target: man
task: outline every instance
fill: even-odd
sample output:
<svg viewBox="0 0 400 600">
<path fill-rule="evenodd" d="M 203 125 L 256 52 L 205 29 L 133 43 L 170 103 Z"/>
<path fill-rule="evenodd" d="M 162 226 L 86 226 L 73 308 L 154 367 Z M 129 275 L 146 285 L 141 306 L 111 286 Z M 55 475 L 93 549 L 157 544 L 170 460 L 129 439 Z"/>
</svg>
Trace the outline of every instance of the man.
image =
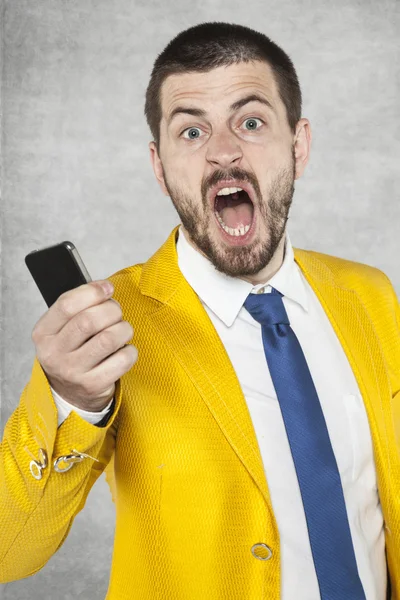
<svg viewBox="0 0 400 600">
<path fill-rule="evenodd" d="M 89 400 L 79 395 L 78 378 L 64 367 L 75 352 L 75 370 L 82 360 L 88 360 L 89 346 L 79 356 L 77 346 L 51 360 L 50 329 L 59 339 L 63 330 L 94 308 L 110 309 L 110 301 L 82 301 L 95 287 L 91 283 L 66 294 L 37 325 L 34 340 L 39 352 L 19 407 L 6 425 L 3 447 L 2 502 L 6 517 L 2 523 L 7 540 L 1 557 L 0 572 L 4 582 L 36 573 L 62 544 L 92 485 L 105 469 L 117 510 L 114 556 L 107 599 L 400 599 L 400 304 L 388 278 L 378 268 L 292 247 L 286 225 L 294 191 L 294 180 L 301 177 L 309 157 L 312 130 L 307 119 L 301 118 L 301 92 L 292 62 L 283 51 L 262 34 L 238 25 L 206 23 L 181 32 L 156 59 L 146 96 L 145 112 L 154 140 L 149 145 L 153 168 L 163 193 L 170 196 L 182 223 L 146 263 L 129 267 L 113 275 L 115 305 L 121 305 L 126 325 L 123 335 L 120 315 L 113 317 L 119 328 L 119 357 L 132 352 L 132 344 L 121 347 L 133 336 L 138 355 L 125 358 L 124 372 L 114 386 L 104 384 Z M 10 534 L 4 524 L 15 516 Z M 25 446 L 34 458 L 30 465 Z"/>
</svg>

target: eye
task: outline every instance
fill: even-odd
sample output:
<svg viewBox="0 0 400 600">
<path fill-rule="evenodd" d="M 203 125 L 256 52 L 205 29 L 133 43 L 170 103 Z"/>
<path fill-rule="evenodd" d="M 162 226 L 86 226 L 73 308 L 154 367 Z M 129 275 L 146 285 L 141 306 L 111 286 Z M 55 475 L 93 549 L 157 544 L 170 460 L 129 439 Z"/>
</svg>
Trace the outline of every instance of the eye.
<svg viewBox="0 0 400 600">
<path fill-rule="evenodd" d="M 248 123 L 252 125 L 251 126 L 250 128 L 245 128 L 249 131 L 253 131 L 257 130 L 257 121 L 261 123 L 262 124 L 265 122 L 258 118 L 256 118 L 252 117 L 245 120 L 244 123 Z"/>
<path fill-rule="evenodd" d="M 183 131 L 181 135 L 186 139 L 194 140 L 199 138 L 199 135 L 195 135 L 196 133 L 202 131 L 197 127 L 191 127 Z M 184 135 L 184 134 L 188 133 L 188 136 Z"/>
</svg>

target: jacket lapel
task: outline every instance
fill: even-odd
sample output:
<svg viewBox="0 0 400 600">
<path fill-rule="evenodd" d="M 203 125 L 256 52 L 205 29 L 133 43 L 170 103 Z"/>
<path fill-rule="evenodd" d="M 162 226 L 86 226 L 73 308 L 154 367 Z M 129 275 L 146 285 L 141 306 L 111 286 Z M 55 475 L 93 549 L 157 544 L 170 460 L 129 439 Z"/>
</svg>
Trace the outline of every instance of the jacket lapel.
<svg viewBox="0 0 400 600">
<path fill-rule="evenodd" d="M 164 244 L 143 267 L 142 274 L 139 286 L 142 294 L 158 300 L 161 305 L 148 315 L 156 330 L 160 333 L 195 386 L 230 444 L 258 487 L 269 505 L 270 501 L 263 465 L 254 429 L 245 399 L 235 372 L 220 338 L 199 299 L 182 274 L 178 266 L 176 248 L 176 240 L 177 226 Z"/>
<path fill-rule="evenodd" d="M 395 436 L 390 409 L 392 391 L 381 344 L 366 308 L 355 290 L 341 286 L 335 278 L 333 272 L 321 259 L 323 255 L 294 248 L 295 260 L 318 298 L 332 325 L 345 352 L 358 384 L 365 406 L 371 432 L 379 493 L 384 515 L 388 517 L 388 508 L 391 502 L 391 457 L 389 449 L 396 446 Z"/>
<path fill-rule="evenodd" d="M 245 399 L 235 372 L 219 336 L 196 294 L 184 278 L 178 266 L 176 248 L 177 225 L 173 230 L 164 245 L 144 264 L 140 282 L 141 294 L 158 300 L 159 304 L 155 311 L 149 312 L 148 316 L 198 390 L 228 441 L 260 490 L 271 509 L 271 503 L 266 478 L 255 432 Z M 314 253 L 294 248 L 295 260 L 320 301 L 344 349 L 359 385 L 364 401 L 371 429 L 382 505 L 389 500 L 389 487 L 387 474 L 390 467 L 389 454 L 381 433 L 389 428 L 388 414 L 381 408 L 391 392 L 378 339 L 365 309 L 355 292 L 336 284 L 331 270 Z"/>
</svg>

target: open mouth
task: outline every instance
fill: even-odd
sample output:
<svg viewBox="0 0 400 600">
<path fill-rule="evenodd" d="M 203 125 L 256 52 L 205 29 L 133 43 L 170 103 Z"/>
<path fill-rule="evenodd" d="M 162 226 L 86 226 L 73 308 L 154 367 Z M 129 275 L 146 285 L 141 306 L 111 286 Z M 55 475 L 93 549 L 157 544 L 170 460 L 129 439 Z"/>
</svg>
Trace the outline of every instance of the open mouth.
<svg viewBox="0 0 400 600">
<path fill-rule="evenodd" d="M 254 206 L 247 192 L 240 188 L 222 188 L 215 197 L 214 206 L 214 213 L 222 229 L 231 236 L 238 237 L 246 237 L 253 223 L 254 211 Z"/>
</svg>

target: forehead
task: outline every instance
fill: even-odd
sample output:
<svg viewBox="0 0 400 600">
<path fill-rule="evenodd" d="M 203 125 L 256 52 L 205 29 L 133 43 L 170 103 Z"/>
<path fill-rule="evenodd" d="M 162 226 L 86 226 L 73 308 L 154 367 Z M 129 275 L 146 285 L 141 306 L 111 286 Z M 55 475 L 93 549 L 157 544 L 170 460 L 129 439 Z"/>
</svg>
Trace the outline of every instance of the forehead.
<svg viewBox="0 0 400 600">
<path fill-rule="evenodd" d="M 207 72 L 193 72 L 169 75 L 163 83 L 161 90 L 161 105 L 163 118 L 167 118 L 170 113 L 178 103 L 194 101 L 205 103 L 214 103 L 224 98 L 227 104 L 231 103 L 232 94 L 253 91 L 261 92 L 276 108 L 281 103 L 277 86 L 272 70 L 269 64 L 259 61 L 254 61 L 246 63 L 242 62 L 237 64 L 219 67 Z"/>
</svg>

